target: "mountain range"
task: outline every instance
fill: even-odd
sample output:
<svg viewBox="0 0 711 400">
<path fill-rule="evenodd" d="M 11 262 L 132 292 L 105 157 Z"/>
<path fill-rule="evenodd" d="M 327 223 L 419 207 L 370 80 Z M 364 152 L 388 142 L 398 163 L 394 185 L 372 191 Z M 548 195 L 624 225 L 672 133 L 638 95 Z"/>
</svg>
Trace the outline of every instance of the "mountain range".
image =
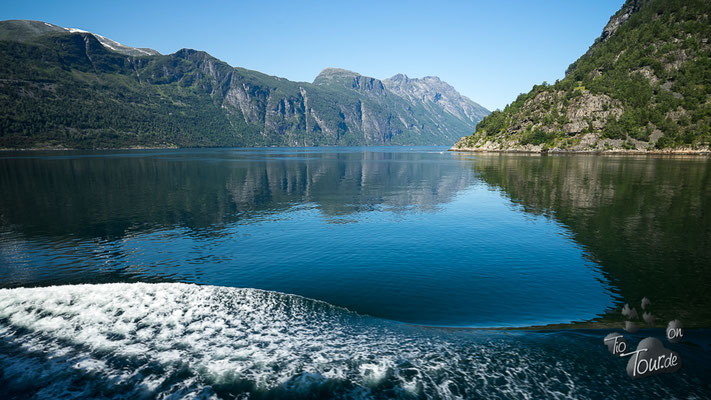
<svg viewBox="0 0 711 400">
<path fill-rule="evenodd" d="M 711 2 L 700 0 L 627 0 L 611 18 L 600 36 L 583 56 L 569 66 L 563 79 L 551 84 L 536 85 L 503 109 L 494 111 L 477 125 L 475 133 L 458 141 L 451 150 L 488 151 L 565 152 L 570 151 L 597 152 L 664 152 L 707 153 L 711 144 L 711 26 Z"/>
<path fill-rule="evenodd" d="M 449 145 L 464 133 L 471 132 L 488 111 L 436 77 L 413 79 L 401 74 L 382 80 L 335 68 L 324 69 L 312 83 L 293 81 L 242 68 L 235 68 L 202 51 L 183 49 L 165 56 L 152 49 L 130 47 L 96 34 L 39 21 L 11 20 L 0 23 L 0 148 L 76 148 L 211 147 L 377 145 Z"/>
</svg>

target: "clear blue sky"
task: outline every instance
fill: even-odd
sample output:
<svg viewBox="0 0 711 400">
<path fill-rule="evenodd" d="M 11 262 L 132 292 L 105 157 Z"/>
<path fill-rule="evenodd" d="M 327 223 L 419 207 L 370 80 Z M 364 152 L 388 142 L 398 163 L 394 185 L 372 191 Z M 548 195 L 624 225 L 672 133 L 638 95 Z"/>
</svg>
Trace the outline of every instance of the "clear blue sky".
<svg viewBox="0 0 711 400">
<path fill-rule="evenodd" d="M 138 1 L 62 1 L 4 0 L 0 8 L 0 19 L 33 19 L 94 32 L 131 46 L 153 48 L 167 55 L 183 47 L 203 50 L 231 64 L 298 81 L 311 81 L 325 67 L 340 67 L 382 79 L 403 72 L 411 77 L 438 76 L 475 101 L 490 109 L 502 108 L 535 84 L 562 78 L 567 66 L 585 52 L 599 34 L 611 15 L 621 7 L 623 0 L 489 1 L 308 1 Z"/>
</svg>

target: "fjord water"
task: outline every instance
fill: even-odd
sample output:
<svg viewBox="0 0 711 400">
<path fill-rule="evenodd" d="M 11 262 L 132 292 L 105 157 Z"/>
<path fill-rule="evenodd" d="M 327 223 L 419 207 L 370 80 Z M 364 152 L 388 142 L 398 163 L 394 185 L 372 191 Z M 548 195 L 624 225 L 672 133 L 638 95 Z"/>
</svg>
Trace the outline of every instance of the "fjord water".
<svg viewBox="0 0 711 400">
<path fill-rule="evenodd" d="M 106 282 L 166 281 L 264 289 L 305 296 L 365 314 L 409 323 L 444 326 L 483 327 L 544 325 L 593 320 L 626 303 L 653 297 L 659 314 L 689 313 L 697 320 L 709 321 L 709 296 L 705 283 L 711 281 L 710 163 L 704 158 L 681 159 L 580 156 L 473 155 L 448 153 L 441 148 L 333 148 L 325 149 L 245 149 L 26 154 L 5 154 L 0 160 L 0 216 L 0 286 L 9 287 Z"/>
<path fill-rule="evenodd" d="M 705 158 L 496 155 L 452 153 L 443 148 L 331 148 L 323 149 L 225 149 L 97 152 L 7 153 L 0 157 L 0 292 L 0 381 L 14 397 L 109 397 L 118 395 L 233 396 L 248 392 L 257 397 L 430 397 L 523 397 L 626 398 L 637 396 L 703 396 L 709 393 L 709 343 L 707 330 L 693 333 L 692 340 L 673 348 L 684 356 L 685 369 L 674 375 L 633 382 L 624 373 L 625 359 L 611 357 L 601 342 L 608 330 L 514 333 L 429 329 L 417 325 L 449 327 L 504 327 L 589 322 L 608 327 L 620 323 L 619 307 L 648 297 L 661 325 L 679 317 L 687 327 L 709 327 L 711 267 L 711 163 Z"/>
<path fill-rule="evenodd" d="M 314 298 L 364 314 L 410 323 L 449 326 L 520 326 L 590 320 L 616 304 L 614 288 L 564 225 L 524 212 L 503 193 L 477 178 L 473 162 L 437 149 L 403 149 L 277 150 L 223 150 L 65 155 L 3 159 L 3 222 L 1 283 L 7 287 L 114 281 L 172 281 L 271 290 Z"/>
</svg>

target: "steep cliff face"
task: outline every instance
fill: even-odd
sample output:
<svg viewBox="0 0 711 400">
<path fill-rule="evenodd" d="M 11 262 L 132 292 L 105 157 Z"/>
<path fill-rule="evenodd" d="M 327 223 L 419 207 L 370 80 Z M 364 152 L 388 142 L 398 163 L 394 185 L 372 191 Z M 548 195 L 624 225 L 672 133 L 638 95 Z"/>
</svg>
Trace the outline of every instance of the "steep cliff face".
<svg viewBox="0 0 711 400">
<path fill-rule="evenodd" d="M 378 79 L 361 75 L 355 72 L 338 68 L 326 68 L 314 79 L 313 84 L 322 86 L 338 87 L 353 90 L 362 93 L 374 96 L 380 96 L 385 94 L 385 87 L 382 81 Z"/>
<path fill-rule="evenodd" d="M 4 21 L 0 26 L 0 148 L 70 147 L 74 148 L 135 147 L 379 145 L 400 144 L 447 144 L 474 128 L 477 120 L 453 114 L 435 115 L 443 110 L 425 106 L 394 94 L 379 80 L 343 70 L 326 70 L 312 83 L 296 82 L 240 68 L 234 68 L 204 52 L 187 49 L 168 55 L 148 54 L 149 50 L 130 48 L 93 34 L 32 21 Z"/>
<path fill-rule="evenodd" d="M 440 138 L 455 136 L 468 126 L 474 126 L 488 113 L 486 109 L 458 93 L 454 88 L 436 77 L 427 77 L 420 79 L 411 79 L 401 74 L 385 80 L 364 76 L 354 72 L 336 68 L 326 68 L 314 80 L 315 85 L 334 89 L 344 93 L 354 93 L 362 99 L 360 103 L 363 116 L 373 131 L 385 133 L 390 132 L 408 135 L 408 137 L 429 136 Z M 387 114 L 387 120 L 381 119 Z"/>
<path fill-rule="evenodd" d="M 424 108 L 429 110 L 437 114 L 447 113 L 463 120 L 467 120 L 476 124 L 484 117 L 489 114 L 488 110 L 458 92 L 450 85 L 435 76 L 429 76 L 422 78 L 410 78 L 403 74 L 398 74 L 383 81 L 386 88 L 394 93 L 410 102 L 422 104 Z"/>
<path fill-rule="evenodd" d="M 605 27 L 600 37 L 596 42 L 596 43 L 605 41 L 624 23 L 635 13 L 639 11 L 642 5 L 648 1 L 646 0 L 630 0 L 625 2 L 621 9 L 611 17 L 608 23 Z"/>
<path fill-rule="evenodd" d="M 709 19 L 711 3 L 698 0 L 628 0 L 610 20 L 599 37 L 585 54 L 568 68 L 565 78 L 552 85 L 545 83 L 520 96 L 502 111 L 495 111 L 479 123 L 474 134 L 459 140 L 452 149 L 499 151 L 587 151 L 680 152 L 689 153 L 708 152 L 711 141 L 711 26 Z"/>
</svg>

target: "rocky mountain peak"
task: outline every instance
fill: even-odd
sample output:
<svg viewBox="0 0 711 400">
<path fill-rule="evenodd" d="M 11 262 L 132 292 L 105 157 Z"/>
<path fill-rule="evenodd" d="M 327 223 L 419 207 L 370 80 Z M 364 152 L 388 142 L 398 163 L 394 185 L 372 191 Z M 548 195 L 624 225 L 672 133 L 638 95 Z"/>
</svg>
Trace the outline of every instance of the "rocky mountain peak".
<svg viewBox="0 0 711 400">
<path fill-rule="evenodd" d="M 335 85 L 359 91 L 369 92 L 372 94 L 380 95 L 384 93 L 385 88 L 382 82 L 378 79 L 361 75 L 355 72 L 338 68 L 326 68 L 315 78 L 313 83 L 317 85 L 322 85 L 326 86 L 331 85 Z"/>
<path fill-rule="evenodd" d="M 448 86 L 450 86 L 442 81 L 439 77 L 435 76 L 426 76 L 421 79 L 424 81 L 426 81 L 436 83 L 443 83 Z"/>
<path fill-rule="evenodd" d="M 335 68 L 329 67 L 321 71 L 313 81 L 314 84 L 327 84 L 338 80 L 354 78 L 361 75 L 357 73 L 349 70 L 339 68 Z"/>
<path fill-rule="evenodd" d="M 124 55 L 135 56 L 161 55 L 158 51 L 147 48 L 137 48 L 125 45 L 103 36 L 77 28 L 67 28 L 41 21 L 27 20 L 8 20 L 6 21 L 0 21 L 0 40 L 10 40 L 23 42 L 35 39 L 40 36 L 51 34 L 73 34 L 77 33 L 93 35 L 104 47 L 110 50 Z"/>
<path fill-rule="evenodd" d="M 394 82 L 406 82 L 410 79 L 409 78 L 407 75 L 401 73 L 398 73 L 387 80 Z"/>
<path fill-rule="evenodd" d="M 639 11 L 642 5 L 648 1 L 646 0 L 627 0 L 621 9 L 611 17 L 608 23 L 603 30 L 602 34 L 598 40 L 603 41 L 607 40 L 620 26 L 630 18 L 630 16 Z"/>
<path fill-rule="evenodd" d="M 452 86 L 435 76 L 428 76 L 421 78 L 410 78 L 403 74 L 398 74 L 383 81 L 386 88 L 395 94 L 409 101 L 415 101 L 427 103 L 435 103 L 447 112 L 460 118 L 467 119 L 471 121 L 478 121 L 490 112 L 486 109 L 455 90 Z"/>
</svg>

